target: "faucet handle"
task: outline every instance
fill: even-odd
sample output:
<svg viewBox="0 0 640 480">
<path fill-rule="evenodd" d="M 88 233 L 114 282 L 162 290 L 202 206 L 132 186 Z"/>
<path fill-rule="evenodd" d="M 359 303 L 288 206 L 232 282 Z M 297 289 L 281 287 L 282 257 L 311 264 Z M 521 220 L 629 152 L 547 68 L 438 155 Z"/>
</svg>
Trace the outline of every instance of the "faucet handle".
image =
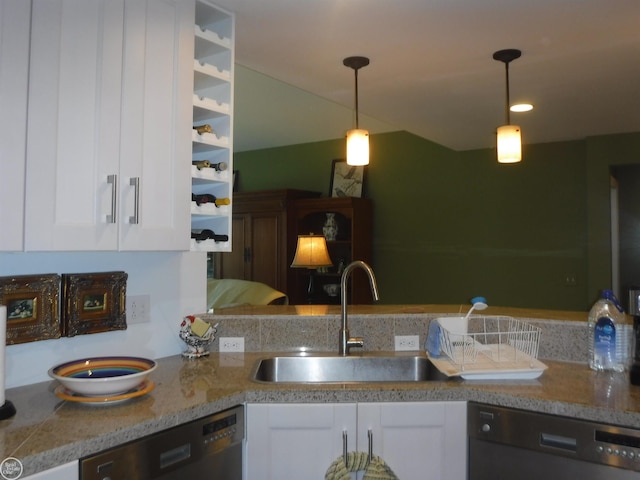
<svg viewBox="0 0 640 480">
<path fill-rule="evenodd" d="M 347 340 L 347 348 L 356 347 L 364 348 L 364 341 L 362 337 L 352 337 Z"/>
</svg>

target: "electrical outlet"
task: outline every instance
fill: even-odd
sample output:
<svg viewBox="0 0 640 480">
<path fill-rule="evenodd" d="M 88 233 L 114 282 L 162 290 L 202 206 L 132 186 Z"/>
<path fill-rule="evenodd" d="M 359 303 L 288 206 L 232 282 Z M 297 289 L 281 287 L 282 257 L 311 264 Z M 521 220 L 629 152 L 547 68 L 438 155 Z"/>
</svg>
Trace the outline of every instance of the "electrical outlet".
<svg viewBox="0 0 640 480">
<path fill-rule="evenodd" d="M 127 296 L 126 299 L 126 318 L 128 324 L 133 324 L 146 323 L 150 322 L 150 295 L 146 294 L 147 295 Z"/>
<path fill-rule="evenodd" d="M 223 353 L 226 352 L 244 352 L 244 337 L 220 337 L 219 342 L 219 351 Z"/>
<path fill-rule="evenodd" d="M 420 350 L 419 345 L 419 335 L 395 335 L 395 351 L 415 351 Z"/>
</svg>

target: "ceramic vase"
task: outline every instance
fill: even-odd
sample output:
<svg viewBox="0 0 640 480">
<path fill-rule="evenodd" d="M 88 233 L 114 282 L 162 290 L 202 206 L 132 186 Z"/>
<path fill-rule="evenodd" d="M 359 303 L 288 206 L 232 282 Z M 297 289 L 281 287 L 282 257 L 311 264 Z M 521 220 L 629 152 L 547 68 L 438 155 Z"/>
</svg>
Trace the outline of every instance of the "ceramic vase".
<svg viewBox="0 0 640 480">
<path fill-rule="evenodd" d="M 323 233 L 327 241 L 332 241 L 336 240 L 338 232 L 338 227 L 337 222 L 335 217 L 335 213 L 326 213 L 326 220 L 323 226 Z"/>
</svg>

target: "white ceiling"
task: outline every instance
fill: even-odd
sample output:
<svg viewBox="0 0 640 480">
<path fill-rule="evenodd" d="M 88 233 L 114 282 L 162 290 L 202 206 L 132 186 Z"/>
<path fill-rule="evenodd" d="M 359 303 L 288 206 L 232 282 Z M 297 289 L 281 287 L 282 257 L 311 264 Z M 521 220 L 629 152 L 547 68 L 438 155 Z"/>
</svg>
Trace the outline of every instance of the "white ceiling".
<svg viewBox="0 0 640 480">
<path fill-rule="evenodd" d="M 341 64 L 344 57 L 355 55 L 370 56 L 371 64 L 359 71 L 359 113 L 457 150 L 491 147 L 495 142 L 495 128 L 504 123 L 505 65 L 492 59 L 494 51 L 512 47 L 523 51 L 522 57 L 510 63 L 511 103 L 527 101 L 536 105 L 534 112 L 513 114 L 511 123 L 521 125 L 525 144 L 578 139 L 594 135 L 640 131 L 640 0 L 215 0 L 220 6 L 236 13 L 236 64 L 305 91 L 352 110 L 354 101 L 354 72 Z M 286 125 L 303 124 L 310 115 L 298 113 L 295 101 L 279 106 L 277 129 L 271 115 L 256 110 L 251 119 L 237 112 L 235 140 L 237 150 L 307 142 L 280 136 L 289 134 Z M 263 139 L 252 144 L 246 133 L 256 130 L 257 118 L 263 125 Z M 243 94 L 260 92 L 243 92 L 240 85 L 236 89 L 236 106 L 242 103 Z M 337 137 L 323 137 L 323 129 L 313 126 L 317 140 Z M 244 130 L 243 122 L 254 122 L 252 129 Z M 361 116 L 360 127 L 372 130 Z M 352 124 L 338 126 L 344 133 Z"/>
</svg>

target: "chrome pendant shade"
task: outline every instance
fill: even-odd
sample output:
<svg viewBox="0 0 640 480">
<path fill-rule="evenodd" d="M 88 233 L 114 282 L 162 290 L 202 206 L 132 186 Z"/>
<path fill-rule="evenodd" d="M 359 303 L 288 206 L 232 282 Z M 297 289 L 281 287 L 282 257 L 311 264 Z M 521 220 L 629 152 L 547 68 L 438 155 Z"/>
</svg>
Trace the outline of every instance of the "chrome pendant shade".
<svg viewBox="0 0 640 480">
<path fill-rule="evenodd" d="M 355 73 L 355 129 L 348 130 L 346 135 L 347 141 L 347 164 L 356 166 L 369 165 L 369 132 L 359 128 L 358 93 L 358 70 L 370 64 L 369 58 L 360 56 L 352 56 L 344 59 L 343 64 L 348 67 L 354 69 Z"/>
<path fill-rule="evenodd" d="M 505 112 L 506 124 L 497 128 L 497 154 L 499 163 L 515 163 L 520 162 L 522 158 L 521 147 L 521 130 L 519 126 L 515 125 L 511 125 L 510 116 L 509 63 L 514 60 L 520 57 L 522 52 L 516 49 L 506 49 L 497 51 L 493 55 L 494 59 L 505 63 L 506 81 L 506 95 Z"/>
</svg>

